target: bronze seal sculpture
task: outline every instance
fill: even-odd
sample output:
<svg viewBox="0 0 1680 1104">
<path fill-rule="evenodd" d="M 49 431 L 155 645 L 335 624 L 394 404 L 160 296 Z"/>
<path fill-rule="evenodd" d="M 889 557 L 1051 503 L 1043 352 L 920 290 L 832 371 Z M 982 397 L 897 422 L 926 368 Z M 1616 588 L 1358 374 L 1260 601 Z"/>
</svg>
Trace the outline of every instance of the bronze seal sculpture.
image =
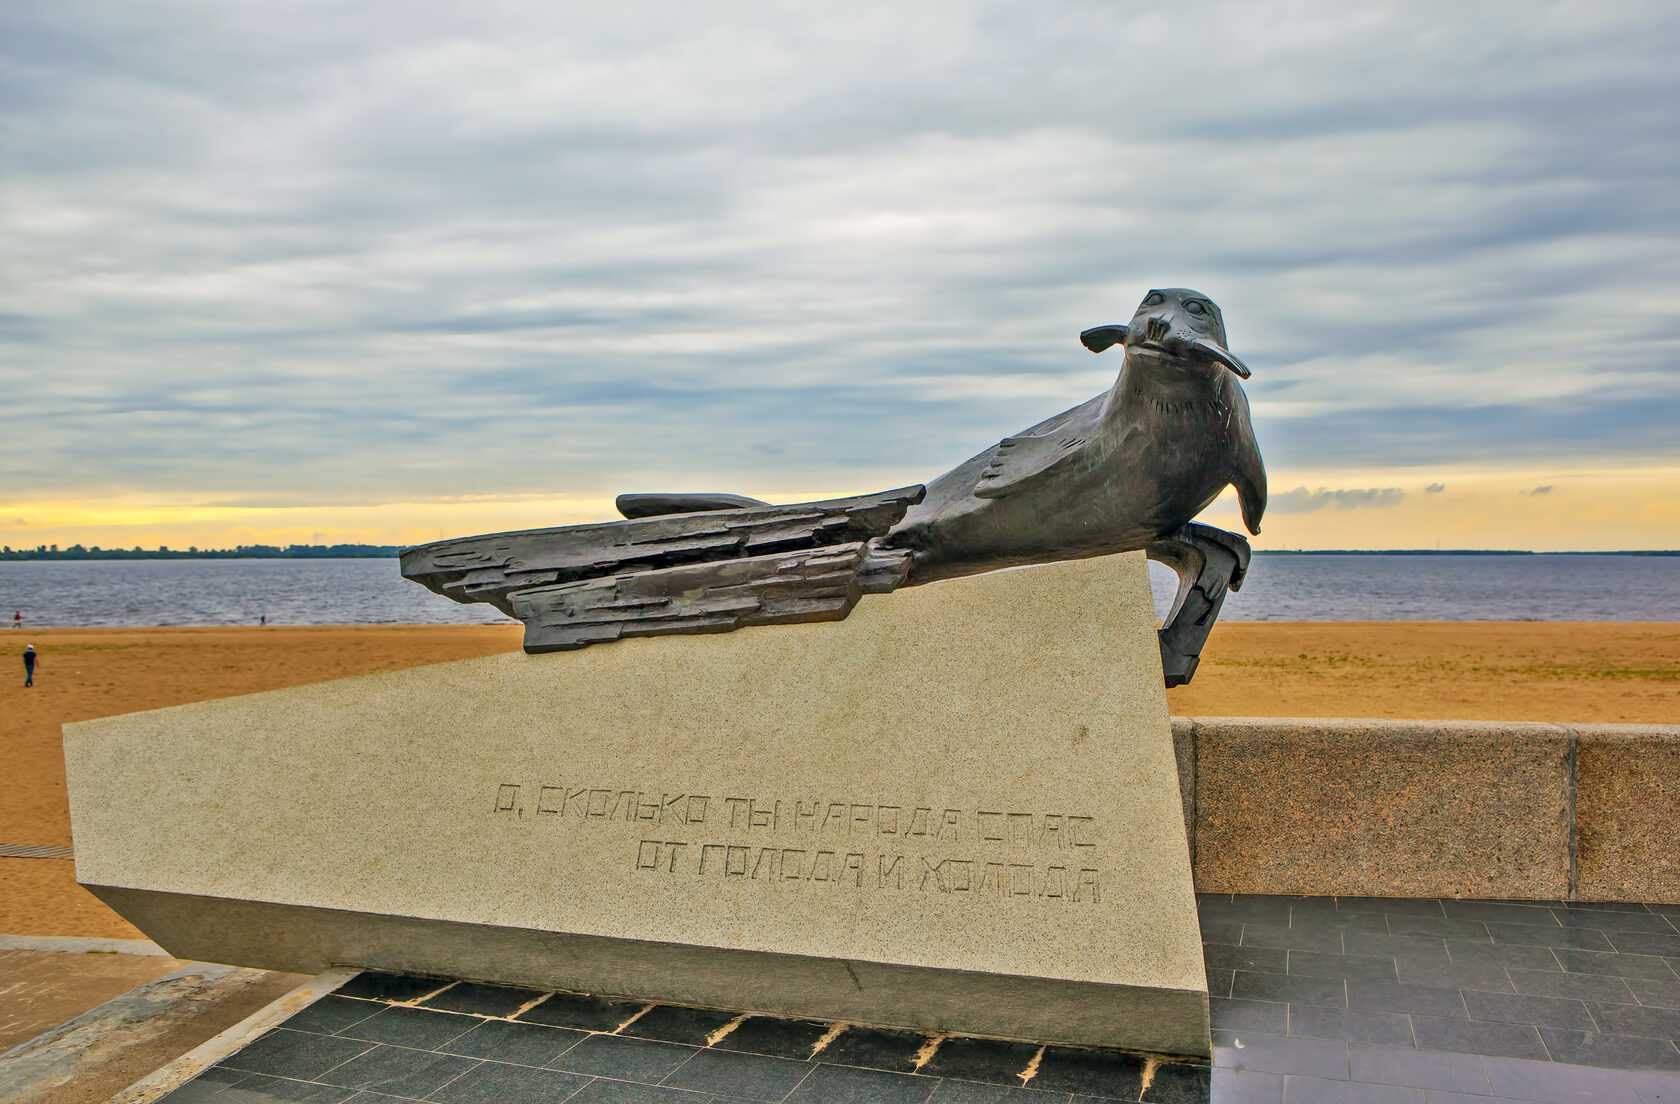
<svg viewBox="0 0 1680 1104">
<path fill-rule="evenodd" d="M 1227 591 L 1240 587 L 1250 559 L 1246 539 L 1191 521 L 1229 485 L 1236 488 L 1245 526 L 1256 534 L 1266 503 L 1265 474 L 1241 384 L 1251 373 L 1228 349 L 1222 314 L 1213 300 L 1188 288 L 1150 290 L 1130 323 L 1094 327 L 1080 336 L 1092 353 L 1122 345 L 1125 362 L 1111 390 L 1000 442 L 925 485 L 828 502 L 775 505 L 737 495 L 669 493 L 619 496 L 624 521 L 462 538 L 404 550 L 402 574 L 460 602 L 486 601 L 526 623 L 526 651 L 564 650 L 629 636 L 724 631 L 746 626 L 844 618 L 861 595 L 1021 565 L 1142 550 L 1179 574 L 1178 594 L 1159 636 L 1167 685 L 1187 683 Z"/>
</svg>

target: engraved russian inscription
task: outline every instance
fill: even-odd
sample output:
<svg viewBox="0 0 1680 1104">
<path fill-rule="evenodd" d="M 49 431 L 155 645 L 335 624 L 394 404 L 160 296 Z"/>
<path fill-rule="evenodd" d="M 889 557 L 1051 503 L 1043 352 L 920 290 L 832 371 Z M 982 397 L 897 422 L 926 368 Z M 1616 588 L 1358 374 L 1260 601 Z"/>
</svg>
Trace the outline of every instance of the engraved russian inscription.
<svg viewBox="0 0 1680 1104">
<path fill-rule="evenodd" d="M 712 795 L 677 789 L 646 789 L 551 780 L 498 783 L 492 800 L 493 815 L 521 823 L 520 831 L 625 831 L 626 863 L 638 876 L 670 880 L 699 879 L 780 887 L 803 886 L 815 891 L 910 892 L 963 899 L 1095 904 L 1101 901 L 1102 879 L 1096 818 L 1082 813 L 1025 809 L 1001 804 L 983 808 L 888 800 L 829 799 L 822 796 Z M 657 835 L 629 827 L 655 828 Z"/>
</svg>

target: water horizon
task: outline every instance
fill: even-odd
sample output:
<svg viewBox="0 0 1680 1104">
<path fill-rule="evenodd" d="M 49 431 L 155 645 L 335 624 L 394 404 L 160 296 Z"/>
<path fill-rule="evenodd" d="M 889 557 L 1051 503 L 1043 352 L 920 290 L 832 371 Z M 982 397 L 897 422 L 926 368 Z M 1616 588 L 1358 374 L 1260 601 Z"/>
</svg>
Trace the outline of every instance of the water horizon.
<svg viewBox="0 0 1680 1104">
<path fill-rule="evenodd" d="M 1242 590 L 1227 599 L 1221 617 L 1233 621 L 1680 621 L 1680 557 L 1602 553 L 1525 555 L 1368 553 L 1257 556 Z M 394 557 L 338 559 L 46 560 L 0 562 L 0 621 L 22 611 L 26 628 L 207 626 L 383 624 L 490 624 L 510 621 L 489 605 L 459 605 L 401 577 Z M 1158 618 L 1170 602 L 1175 581 L 1167 568 L 1149 565 Z"/>
</svg>

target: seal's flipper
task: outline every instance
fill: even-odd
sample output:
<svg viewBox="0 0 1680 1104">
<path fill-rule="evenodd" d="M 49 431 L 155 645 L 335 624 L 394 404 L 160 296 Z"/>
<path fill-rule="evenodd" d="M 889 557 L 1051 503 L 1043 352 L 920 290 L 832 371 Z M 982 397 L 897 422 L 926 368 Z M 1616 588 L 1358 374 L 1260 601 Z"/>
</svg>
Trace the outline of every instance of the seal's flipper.
<svg viewBox="0 0 1680 1104">
<path fill-rule="evenodd" d="M 675 514 L 704 512 L 772 505 L 763 501 L 739 495 L 715 493 L 646 493 L 619 495 L 616 500 L 616 505 L 622 516 L 628 519 L 635 519 Z"/>
<path fill-rule="evenodd" d="M 1101 353 L 1115 344 L 1124 345 L 1129 335 L 1129 327 L 1124 324 L 1110 324 L 1087 329 L 1080 334 L 1081 343 L 1092 353 Z"/>
<path fill-rule="evenodd" d="M 1250 420 L 1247 400 L 1240 390 L 1235 390 L 1235 413 L 1239 415 L 1232 423 L 1232 450 L 1230 483 L 1237 491 L 1244 524 L 1251 534 L 1258 535 L 1260 531 L 1260 522 L 1267 503 L 1267 479 L 1264 466 Z"/>
<path fill-rule="evenodd" d="M 1196 523 L 1189 523 L 1146 546 L 1146 556 L 1172 568 L 1180 579 L 1174 604 L 1158 634 L 1165 683 L 1168 688 L 1190 683 L 1199 662 L 1199 657 L 1228 591 L 1241 588 L 1250 559 L 1250 547 L 1240 535 Z"/>
<path fill-rule="evenodd" d="M 1088 441 L 1087 436 L 1074 430 L 1039 436 L 1022 436 L 1006 438 L 994 450 L 990 459 L 978 478 L 972 494 L 978 498 L 997 498 L 1014 493 L 1030 485 L 1068 457 L 1078 452 Z"/>
</svg>

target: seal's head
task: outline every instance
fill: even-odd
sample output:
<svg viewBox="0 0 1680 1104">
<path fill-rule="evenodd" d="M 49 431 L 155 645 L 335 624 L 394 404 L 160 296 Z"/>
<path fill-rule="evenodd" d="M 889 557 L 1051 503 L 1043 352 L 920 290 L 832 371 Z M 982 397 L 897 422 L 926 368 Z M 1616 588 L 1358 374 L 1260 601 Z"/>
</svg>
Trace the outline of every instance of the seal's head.
<svg viewBox="0 0 1680 1104">
<path fill-rule="evenodd" d="M 1129 347 L 1158 348 L 1167 349 L 1171 346 L 1210 339 L 1222 348 L 1227 344 L 1220 308 L 1208 297 L 1194 290 L 1184 288 L 1152 289 L 1140 303 L 1129 328 L 1131 336 L 1127 343 Z"/>
<path fill-rule="evenodd" d="M 1217 362 L 1246 380 L 1251 373 L 1239 360 L 1229 353 L 1222 315 L 1218 306 L 1207 296 L 1188 288 L 1152 289 L 1143 299 L 1129 324 L 1096 327 L 1081 334 L 1081 341 L 1093 352 L 1100 352 L 1114 344 L 1123 344 L 1129 354 Z"/>
</svg>

